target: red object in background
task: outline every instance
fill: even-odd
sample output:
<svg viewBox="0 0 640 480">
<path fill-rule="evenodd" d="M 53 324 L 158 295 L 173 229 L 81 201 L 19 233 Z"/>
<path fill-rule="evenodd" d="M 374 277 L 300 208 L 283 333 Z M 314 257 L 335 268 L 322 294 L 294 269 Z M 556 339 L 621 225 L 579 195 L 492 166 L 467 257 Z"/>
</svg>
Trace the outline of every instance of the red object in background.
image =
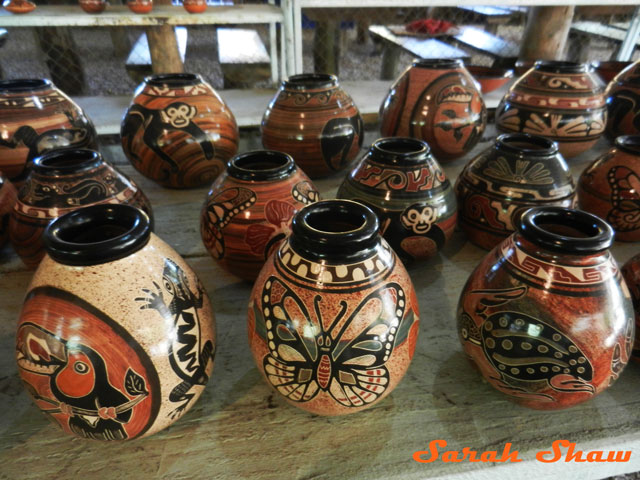
<svg viewBox="0 0 640 480">
<path fill-rule="evenodd" d="M 12 13 L 19 14 L 28 13 L 34 10 L 36 7 L 35 3 L 28 0 L 10 0 L 3 3 L 4 8 Z"/>
<path fill-rule="evenodd" d="M 194 13 L 194 14 L 203 12 L 207 9 L 207 5 L 206 0 L 184 0 L 183 7 L 190 13 Z"/>
<path fill-rule="evenodd" d="M 430 34 L 431 35 L 446 33 L 450 28 L 454 27 L 453 23 L 444 20 L 440 20 L 429 18 L 426 19 L 416 20 L 407 24 L 404 28 L 409 32 Z"/>
</svg>

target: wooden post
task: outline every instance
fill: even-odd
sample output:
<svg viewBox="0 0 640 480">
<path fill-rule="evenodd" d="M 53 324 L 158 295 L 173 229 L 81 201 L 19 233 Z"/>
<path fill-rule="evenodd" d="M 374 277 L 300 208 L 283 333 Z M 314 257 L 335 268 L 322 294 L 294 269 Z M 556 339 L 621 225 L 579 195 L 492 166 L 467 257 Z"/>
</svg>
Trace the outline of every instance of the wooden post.
<svg viewBox="0 0 640 480">
<path fill-rule="evenodd" d="M 531 7 L 529 13 L 520 51 L 520 59 L 527 60 L 557 60 L 563 57 L 574 12 L 574 6 L 556 6 L 552 7 Z"/>
<path fill-rule="evenodd" d="M 126 27 L 110 27 L 109 30 L 114 51 L 114 55 L 119 58 L 123 57 L 126 58 L 131 50 L 131 43 L 128 36 Z"/>
<path fill-rule="evenodd" d="M 154 74 L 163 73 L 180 73 L 184 71 L 184 67 L 180 55 L 176 36 L 173 27 L 169 25 L 160 25 L 162 26 L 147 27 L 146 31 L 152 64 L 152 70 Z M 154 3 L 158 5 L 171 5 L 171 0 L 155 0 Z"/>
</svg>

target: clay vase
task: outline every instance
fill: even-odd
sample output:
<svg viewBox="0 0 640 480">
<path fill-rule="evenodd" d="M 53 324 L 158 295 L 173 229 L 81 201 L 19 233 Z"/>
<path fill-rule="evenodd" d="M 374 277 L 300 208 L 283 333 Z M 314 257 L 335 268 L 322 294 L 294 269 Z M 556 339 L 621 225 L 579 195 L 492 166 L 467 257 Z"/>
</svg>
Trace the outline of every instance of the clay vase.
<svg viewBox="0 0 640 480">
<path fill-rule="evenodd" d="M 183 0 L 183 6 L 187 12 L 194 14 L 203 13 L 207 8 L 207 4 L 206 0 Z"/>
<path fill-rule="evenodd" d="M 619 376 L 630 357 L 634 334 L 633 309 L 629 292 L 608 249 L 613 242 L 613 231 L 602 219 L 586 212 L 558 207 L 537 207 L 526 211 L 516 232 L 497 246 L 483 259 L 470 276 L 462 292 L 458 306 L 458 333 L 464 351 L 491 385 L 521 405 L 535 409 L 552 410 L 570 407 L 589 400 L 610 386 Z"/>
<path fill-rule="evenodd" d="M 20 377 L 36 405 L 65 432 L 83 438 L 108 441 L 125 440 L 148 436 L 165 428 L 179 419 L 198 399 L 212 373 L 216 339 L 214 318 L 210 303 L 201 283 L 186 262 L 168 245 L 152 233 L 149 220 L 145 213 L 129 205 L 100 204 L 74 211 L 55 220 L 44 234 L 47 253 L 30 283 L 17 327 L 16 356 Z"/>
<path fill-rule="evenodd" d="M 378 233 L 379 225 L 376 215 L 364 205 L 346 200 L 329 200 L 314 203 L 301 210 L 294 218 L 291 234 L 268 260 L 255 283 L 249 304 L 248 321 L 249 343 L 257 366 L 270 386 L 292 405 L 316 414 L 337 415 L 357 412 L 377 403 L 394 389 L 405 373 L 412 359 L 418 335 L 419 310 L 413 285 L 404 267 L 388 244 Z"/>
<path fill-rule="evenodd" d="M 320 194 L 304 172 L 297 167 L 291 156 L 281 152 L 271 151 L 253 151 L 236 156 L 229 163 L 227 170 L 211 186 L 201 213 L 201 235 L 205 246 L 214 259 L 227 271 L 245 280 L 255 281 L 268 256 L 277 249 L 284 238 L 289 234 L 293 215 L 303 207 L 318 200 Z"/>
<path fill-rule="evenodd" d="M 635 340 L 631 354 L 631 358 L 636 362 L 640 362 L 640 277 L 640 254 L 637 254 L 625 263 L 621 270 L 624 279 L 630 291 L 632 299 L 635 315 L 635 325 L 636 331 Z"/>
<path fill-rule="evenodd" d="M 144 175 L 163 186 L 175 188 L 187 188 L 208 185 L 225 169 L 226 162 L 236 153 L 238 146 L 238 129 L 234 116 L 217 92 L 199 75 L 187 73 L 154 75 L 147 77 L 138 88 L 121 124 L 121 136 L 123 149 L 133 166 Z"/>
<path fill-rule="evenodd" d="M 436 254 L 452 236 L 457 220 L 456 198 L 450 183 L 439 164 L 432 156 L 428 145 L 421 140 L 403 137 L 389 137 L 375 141 L 368 152 L 346 178 L 338 190 L 337 197 L 353 200 L 366 205 L 376 213 L 381 226 L 381 233 L 406 266 L 416 260 L 425 260 Z"/>
<path fill-rule="evenodd" d="M 613 139 L 622 135 L 636 135 L 640 134 L 640 61 L 636 61 L 620 72 L 614 78 L 608 85 L 605 94 L 608 110 L 608 118 L 606 128 L 606 132 L 609 138 Z"/>
<path fill-rule="evenodd" d="M 324 74 L 301 74 L 292 76 L 285 80 L 265 111 L 261 124 L 262 142 L 266 149 L 281 151 L 290 154 L 298 165 L 312 178 L 321 177 L 346 168 L 357 156 L 362 145 L 364 133 L 363 122 L 358 109 L 351 98 L 340 86 L 336 76 Z"/>
<path fill-rule="evenodd" d="M 106 0 L 79 0 L 80 7 L 86 12 L 92 14 L 97 14 L 103 12 L 105 9 L 107 4 Z"/>
<path fill-rule="evenodd" d="M 151 12 L 153 8 L 153 0 L 127 0 L 127 5 L 129 9 L 133 12 L 137 14 L 145 14 Z"/>
<path fill-rule="evenodd" d="M 605 85 L 590 65 L 560 61 L 538 61 L 533 68 L 514 83 L 500 103 L 496 111 L 496 126 L 498 130 L 507 133 L 520 132 L 543 136 L 557 142 L 561 153 L 566 158 L 574 157 L 592 147 L 604 132 L 607 116 L 604 92 Z"/>
<path fill-rule="evenodd" d="M 68 149 L 50 152 L 35 160 L 30 173 L 20 191 L 11 216 L 9 228 L 10 240 L 15 250 L 29 268 L 35 268 L 45 254 L 42 238 L 43 231 L 52 220 L 69 212 L 86 206 L 103 203 L 116 204 L 130 204 L 145 211 L 152 218 L 151 205 L 141 190 L 129 179 L 106 162 L 98 152 L 85 149 Z"/>
<path fill-rule="evenodd" d="M 530 207 L 545 205 L 554 205 L 573 208 L 577 201 L 575 186 L 571 173 L 558 148 L 556 143 L 546 138 L 527 134 L 504 134 L 497 137 L 494 145 L 477 156 L 466 165 L 456 181 L 455 188 L 459 209 L 459 223 L 472 243 L 488 250 L 513 233 L 522 213 Z"/>
<path fill-rule="evenodd" d="M 616 230 L 616 240 L 627 241 L 640 241 L 640 135 L 631 135 L 616 138 L 614 147 L 599 157 L 586 168 L 581 175 L 578 184 L 578 195 L 580 208 L 596 215 L 607 221 Z"/>
<path fill-rule="evenodd" d="M 606 84 L 609 84 L 613 79 L 618 74 L 624 69 L 634 62 L 628 61 L 595 61 L 590 63 L 596 72 Z"/>
<path fill-rule="evenodd" d="M 15 204 L 17 196 L 17 190 L 9 180 L 0 171 L 0 247 L 4 246 L 8 238 L 9 232 L 9 220 Z"/>
<path fill-rule="evenodd" d="M 36 4 L 29 0 L 6 0 L 3 4 L 4 8 L 12 13 L 17 14 L 21 14 L 28 13 L 36 9 Z"/>
<path fill-rule="evenodd" d="M 0 168 L 10 180 L 21 183 L 25 179 L 30 165 L 33 160 L 47 151 L 65 147 L 90 148 L 97 149 L 97 134 L 92 123 L 79 106 L 53 85 L 51 81 L 44 79 L 18 79 L 14 80 L 0 80 Z"/>
<path fill-rule="evenodd" d="M 464 66 L 461 60 L 449 59 L 417 60 L 402 73 L 392 86 L 381 106 L 380 113 L 380 129 L 383 136 L 406 136 L 421 139 L 428 143 L 434 156 L 440 161 L 451 160 L 462 156 L 472 149 L 481 138 L 487 123 L 487 114 L 485 104 L 473 78 Z"/>
</svg>

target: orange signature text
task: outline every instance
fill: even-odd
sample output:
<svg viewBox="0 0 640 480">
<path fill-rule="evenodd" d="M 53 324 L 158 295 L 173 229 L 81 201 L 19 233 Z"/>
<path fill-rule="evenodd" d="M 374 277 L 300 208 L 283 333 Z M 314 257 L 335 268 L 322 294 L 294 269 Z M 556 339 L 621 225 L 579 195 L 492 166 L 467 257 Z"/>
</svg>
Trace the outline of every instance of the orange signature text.
<svg viewBox="0 0 640 480">
<path fill-rule="evenodd" d="M 511 451 L 512 443 L 506 443 L 501 456 L 498 456 L 498 452 L 493 450 L 481 452 L 465 447 L 461 451 L 453 450 L 449 450 L 445 451 L 440 455 L 438 448 L 444 449 L 447 445 L 446 440 L 433 440 L 429 443 L 428 450 L 424 451 L 416 451 L 413 455 L 414 460 L 421 463 L 430 463 L 436 461 L 439 457 L 444 462 L 448 463 L 450 462 L 459 463 L 464 461 L 473 462 L 520 462 L 523 460 L 518 457 L 518 450 Z"/>
</svg>

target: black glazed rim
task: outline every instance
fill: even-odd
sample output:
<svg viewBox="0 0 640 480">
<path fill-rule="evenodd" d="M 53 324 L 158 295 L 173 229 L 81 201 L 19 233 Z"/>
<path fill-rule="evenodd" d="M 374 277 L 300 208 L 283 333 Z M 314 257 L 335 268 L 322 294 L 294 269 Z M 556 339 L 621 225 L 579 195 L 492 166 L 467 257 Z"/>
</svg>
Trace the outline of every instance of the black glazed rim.
<svg viewBox="0 0 640 480">
<path fill-rule="evenodd" d="M 54 87 L 51 81 L 47 79 L 29 78 L 23 79 L 16 79 L 0 80 L 0 93 L 16 93 L 37 91 L 50 89 Z"/>
<path fill-rule="evenodd" d="M 610 248 L 614 240 L 614 232 L 611 226 L 599 217 L 584 211 L 560 207 L 545 206 L 531 208 L 524 212 L 519 223 L 516 227 L 518 231 L 524 238 L 532 243 L 550 251 L 568 254 L 594 254 Z M 545 224 L 564 226 L 569 226 L 583 233 L 586 237 L 578 237 L 566 236 L 554 233 L 542 227 Z"/>
<path fill-rule="evenodd" d="M 412 66 L 421 68 L 442 69 L 450 69 L 461 68 L 465 65 L 461 59 L 445 58 L 441 58 L 439 59 L 430 59 L 414 60 Z"/>
<path fill-rule="evenodd" d="M 286 89 L 293 90 L 299 90 L 316 89 L 337 87 L 338 83 L 338 79 L 335 75 L 327 74 L 305 73 L 303 74 L 293 75 L 283 81 L 283 85 Z"/>
<path fill-rule="evenodd" d="M 78 266 L 90 266 L 114 261 L 128 256 L 142 248 L 147 244 L 151 231 L 150 220 L 145 212 L 129 205 L 119 204 L 100 204 L 75 210 L 56 219 L 44 230 L 43 239 L 46 251 L 55 261 L 64 264 Z M 89 236 L 98 229 L 109 231 L 107 239 L 95 240 Z"/>
<path fill-rule="evenodd" d="M 35 173 L 46 175 L 68 175 L 83 172 L 98 167 L 103 161 L 101 154 L 99 152 L 89 149 L 63 148 L 50 151 L 35 159 L 32 168 Z"/>
<path fill-rule="evenodd" d="M 620 149 L 624 151 L 633 155 L 640 156 L 640 135 L 623 135 L 625 136 L 620 136 L 615 139 L 615 146 Z"/>
<path fill-rule="evenodd" d="M 292 223 L 292 233 L 290 237 L 290 244 L 293 250 L 305 258 L 311 260 L 357 261 L 369 257 L 380 241 L 378 236 L 379 224 L 378 218 L 373 211 L 364 205 L 354 201 L 337 199 L 317 202 L 303 208 L 294 217 Z M 337 231 L 317 227 L 323 224 L 334 225 L 339 222 L 347 228 L 336 228 Z"/>
<path fill-rule="evenodd" d="M 388 164 L 400 164 L 400 166 L 417 163 L 422 163 L 430 157 L 430 146 L 425 142 L 418 139 L 407 137 L 386 137 L 376 140 L 372 145 L 370 151 L 370 155 L 373 160 Z"/>
<path fill-rule="evenodd" d="M 546 156 L 558 154 L 558 147 L 557 143 L 550 139 L 545 137 L 523 133 L 509 133 L 499 135 L 496 139 L 495 144 L 496 148 L 516 155 L 525 156 Z M 517 145 L 516 144 L 528 143 L 533 148 L 528 148 Z"/>
<path fill-rule="evenodd" d="M 237 179 L 252 181 L 264 181 L 281 179 L 290 176 L 296 169 L 296 164 L 291 156 L 282 152 L 270 150 L 257 150 L 237 155 L 228 162 L 227 171 L 228 175 Z"/>
<path fill-rule="evenodd" d="M 203 83 L 203 79 L 199 74 L 187 73 L 169 73 L 165 74 L 158 74 L 149 76 L 144 79 L 144 82 L 148 85 L 161 87 L 166 86 L 174 88 L 178 88 L 187 86 L 191 86 Z"/>
<path fill-rule="evenodd" d="M 593 67 L 589 64 L 565 61 L 549 60 L 537 60 L 534 65 L 535 70 L 552 73 L 561 73 L 565 74 L 578 73 L 584 73 L 592 71 Z"/>
</svg>

